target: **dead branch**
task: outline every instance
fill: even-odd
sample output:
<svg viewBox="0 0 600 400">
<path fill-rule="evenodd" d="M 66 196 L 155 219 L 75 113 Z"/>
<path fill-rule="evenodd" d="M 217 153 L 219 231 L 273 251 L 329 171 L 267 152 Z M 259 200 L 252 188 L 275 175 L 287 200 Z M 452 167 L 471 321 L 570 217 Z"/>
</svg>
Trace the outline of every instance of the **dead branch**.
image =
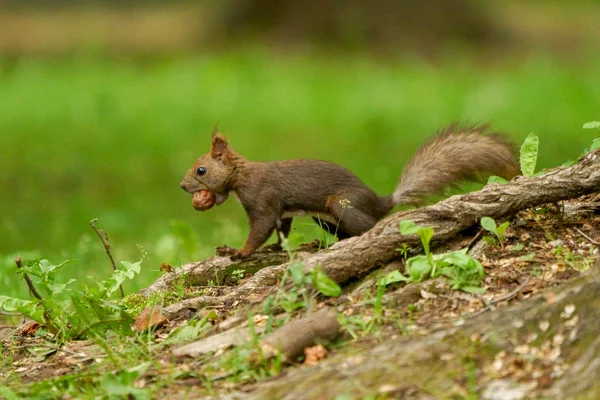
<svg viewBox="0 0 600 400">
<path fill-rule="evenodd" d="M 95 224 L 98 220 L 97 218 L 90 220 L 90 225 L 100 239 L 112 265 L 113 271 L 117 271 L 116 265 L 114 259 L 110 250 L 110 245 L 108 242 L 108 234 L 103 230 L 98 230 Z M 125 297 L 124 291 L 122 285 L 119 286 L 121 298 Z"/>
<path fill-rule="evenodd" d="M 283 360 L 292 360 L 304 351 L 306 347 L 313 345 L 321 340 L 332 340 L 339 334 L 341 327 L 338 321 L 335 309 L 327 307 L 306 316 L 300 319 L 294 320 L 288 323 L 262 340 L 260 344 L 264 358 L 271 358 L 279 354 L 281 355 Z"/>
</svg>

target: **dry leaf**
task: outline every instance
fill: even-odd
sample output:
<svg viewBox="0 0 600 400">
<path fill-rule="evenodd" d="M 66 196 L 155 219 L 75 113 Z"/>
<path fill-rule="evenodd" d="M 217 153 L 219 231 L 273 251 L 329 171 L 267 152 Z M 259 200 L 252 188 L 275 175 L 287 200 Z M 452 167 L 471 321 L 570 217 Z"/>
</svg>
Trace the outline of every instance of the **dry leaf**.
<svg viewBox="0 0 600 400">
<path fill-rule="evenodd" d="M 303 364 L 310 365 L 314 365 L 318 364 L 319 360 L 323 359 L 328 353 L 327 349 L 320 344 L 310 347 L 305 348 L 304 351 L 306 357 Z"/>
</svg>

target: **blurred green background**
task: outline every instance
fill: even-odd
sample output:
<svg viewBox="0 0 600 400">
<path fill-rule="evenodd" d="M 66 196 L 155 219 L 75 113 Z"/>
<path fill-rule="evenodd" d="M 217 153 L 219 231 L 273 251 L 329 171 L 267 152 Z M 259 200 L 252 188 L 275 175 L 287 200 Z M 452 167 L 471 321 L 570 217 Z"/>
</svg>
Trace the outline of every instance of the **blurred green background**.
<svg viewBox="0 0 600 400">
<path fill-rule="evenodd" d="M 116 260 L 134 261 L 146 254 L 141 276 L 125 288 L 128 293 L 147 285 L 159 276 L 162 261 L 177 265 L 211 256 L 216 245 L 242 246 L 248 228 L 242 207 L 234 200 L 202 213 L 192 210 L 191 197 L 179 188 L 179 181 L 196 158 L 208 151 L 212 126 L 218 122 L 234 148 L 250 159 L 320 158 L 343 164 L 381 194 L 391 193 L 406 160 L 428 136 L 452 121 L 488 122 L 520 143 L 529 132 L 536 131 L 541 137 L 540 167 L 551 167 L 577 157 L 590 144 L 596 133 L 580 129 L 584 122 L 600 118 L 600 65 L 598 58 L 600 6 L 597 2 L 509 1 L 505 2 L 433 1 L 425 8 L 415 1 L 374 2 L 366 9 L 357 0 L 342 8 L 335 1 L 287 3 L 266 0 L 205 2 L 57 2 L 50 8 L 43 2 L 0 1 L 0 267 L 0 294 L 27 296 L 25 285 L 15 273 L 14 256 L 78 260 L 63 272 L 70 277 L 108 277 L 111 266 L 88 221 L 99 217 L 98 227 L 107 230 Z M 321 236 L 319 229 L 308 220 L 298 219 L 293 226 L 309 240 Z"/>
</svg>

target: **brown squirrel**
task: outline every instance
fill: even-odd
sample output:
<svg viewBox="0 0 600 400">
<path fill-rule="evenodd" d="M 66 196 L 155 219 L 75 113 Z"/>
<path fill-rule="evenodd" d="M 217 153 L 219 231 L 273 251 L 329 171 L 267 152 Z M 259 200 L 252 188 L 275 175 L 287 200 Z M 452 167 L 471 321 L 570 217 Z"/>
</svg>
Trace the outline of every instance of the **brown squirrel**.
<svg viewBox="0 0 600 400">
<path fill-rule="evenodd" d="M 497 133 L 486 134 L 487 126 L 462 126 L 453 124 L 438 132 L 436 136 L 426 142 L 406 165 L 394 193 L 387 196 L 379 196 L 350 171 L 336 164 L 320 160 L 300 159 L 270 162 L 257 162 L 248 160 L 230 148 L 227 139 L 213 129 L 211 151 L 202 156 L 187 173 L 180 184 L 181 188 L 194 195 L 194 207 L 199 210 L 204 210 L 224 202 L 231 192 L 238 196 L 249 218 L 250 232 L 243 248 L 239 251 L 227 248 L 234 259 L 248 256 L 267 241 L 273 231 L 277 231 L 279 244 L 282 236 L 288 236 L 293 216 L 310 215 L 327 230 L 341 239 L 362 234 L 370 229 L 398 204 L 417 204 L 427 196 L 437 194 L 445 188 L 467 180 L 477 180 L 487 175 L 495 175 L 509 179 L 519 174 L 519 166 L 516 160 L 514 147 L 504 135 Z"/>
</svg>

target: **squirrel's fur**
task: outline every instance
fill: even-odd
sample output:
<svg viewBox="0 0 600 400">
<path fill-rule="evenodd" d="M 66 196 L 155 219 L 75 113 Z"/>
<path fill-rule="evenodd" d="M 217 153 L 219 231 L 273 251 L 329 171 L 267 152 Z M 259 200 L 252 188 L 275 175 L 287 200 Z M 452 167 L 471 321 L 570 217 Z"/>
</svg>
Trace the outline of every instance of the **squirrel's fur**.
<svg viewBox="0 0 600 400">
<path fill-rule="evenodd" d="M 229 193 L 234 192 L 241 202 L 249 218 L 250 232 L 243 249 L 235 253 L 235 257 L 246 257 L 267 241 L 274 229 L 285 236 L 290 232 L 292 216 L 310 215 L 326 229 L 341 239 L 362 234 L 371 228 L 398 204 L 417 204 L 428 196 L 438 193 L 445 188 L 466 180 L 476 180 L 489 175 L 495 175 L 510 179 L 520 173 L 514 149 L 506 137 L 498 133 L 486 134 L 486 126 L 460 126 L 454 124 L 444 129 L 423 145 L 405 167 L 396 190 L 390 196 L 379 196 L 351 172 L 343 167 L 326 161 L 301 159 L 270 162 L 249 161 L 230 148 L 224 136 L 213 130 L 211 151 L 199 159 L 186 174 L 180 186 L 190 194 L 205 189 L 215 194 L 216 204 L 220 204 L 227 199 Z M 199 167 L 203 167 L 205 172 L 199 176 Z"/>
</svg>

